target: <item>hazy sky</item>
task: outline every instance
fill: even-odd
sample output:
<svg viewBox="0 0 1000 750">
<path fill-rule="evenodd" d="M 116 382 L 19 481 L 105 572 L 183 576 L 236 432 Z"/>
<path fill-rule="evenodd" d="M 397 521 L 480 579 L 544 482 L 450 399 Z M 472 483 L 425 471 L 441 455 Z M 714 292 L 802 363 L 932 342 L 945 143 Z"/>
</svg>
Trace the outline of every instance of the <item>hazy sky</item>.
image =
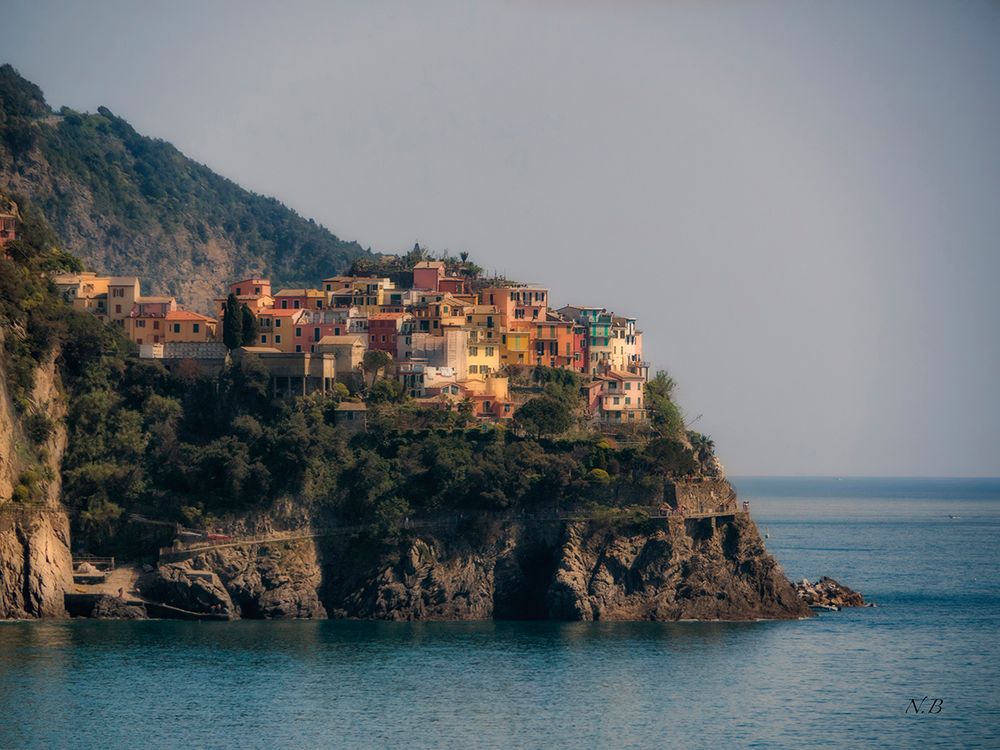
<svg viewBox="0 0 1000 750">
<path fill-rule="evenodd" d="M 581 0 L 389 3 L 4 2 L 3 58 L 43 88 L 51 105 L 94 111 L 100 104 L 247 187 L 274 196 L 347 238 L 383 251 L 407 250 L 415 240 L 433 249 L 466 250 L 483 266 L 551 286 L 556 303 L 599 304 L 640 318 L 649 360 L 678 378 L 680 401 L 697 428 L 714 436 L 723 461 L 733 474 L 1000 475 L 1000 3 L 962 1 L 751 2 L 714 0 L 607 2 Z"/>
</svg>

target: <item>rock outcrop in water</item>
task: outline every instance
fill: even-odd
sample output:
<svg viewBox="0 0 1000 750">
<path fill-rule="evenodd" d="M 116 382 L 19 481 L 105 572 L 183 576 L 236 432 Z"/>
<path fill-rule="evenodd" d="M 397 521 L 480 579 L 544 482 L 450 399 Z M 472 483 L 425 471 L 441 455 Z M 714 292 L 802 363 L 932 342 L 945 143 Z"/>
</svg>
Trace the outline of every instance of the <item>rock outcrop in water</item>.
<svg viewBox="0 0 1000 750">
<path fill-rule="evenodd" d="M 834 609 L 838 610 L 845 607 L 861 607 L 868 606 L 860 593 L 839 583 L 834 579 L 824 576 L 814 583 L 805 578 L 794 584 L 797 595 L 807 606 L 823 609 Z"/>
</svg>

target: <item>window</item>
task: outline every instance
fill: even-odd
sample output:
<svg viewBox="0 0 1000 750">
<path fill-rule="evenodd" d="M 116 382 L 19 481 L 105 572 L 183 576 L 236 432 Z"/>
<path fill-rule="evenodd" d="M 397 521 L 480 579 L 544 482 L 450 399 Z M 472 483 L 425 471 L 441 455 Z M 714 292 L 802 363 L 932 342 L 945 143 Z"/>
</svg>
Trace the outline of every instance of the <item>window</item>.
<svg viewBox="0 0 1000 750">
<path fill-rule="evenodd" d="M 372 334 L 370 337 L 371 342 L 374 343 L 375 343 L 377 339 L 376 335 Z"/>
<path fill-rule="evenodd" d="M 300 353 L 302 350 L 301 345 L 296 345 L 295 348 L 296 353 Z"/>
<path fill-rule="evenodd" d="M 181 327 L 179 323 L 175 323 L 174 325 L 173 323 L 173 332 L 176 333 L 180 333 L 181 331 Z"/>
<path fill-rule="evenodd" d="M 317 327 L 315 327 L 313 333 L 313 340 L 315 341 L 319 341 L 321 337 L 321 329 Z"/>
<path fill-rule="evenodd" d="M 494 354 L 495 349 L 491 346 L 487 346 L 489 347 L 486 347 L 486 356 L 492 357 Z"/>
<path fill-rule="evenodd" d="M 260 295 L 261 293 L 261 287 L 255 287 L 254 290 L 254 294 L 256 295 Z"/>
<path fill-rule="evenodd" d="M 625 397 L 625 405 L 631 405 L 631 398 L 629 397 Z"/>
<path fill-rule="evenodd" d="M 470 347 L 469 351 L 469 355 L 472 356 L 478 356 L 478 347 Z"/>
<path fill-rule="evenodd" d="M 274 327 L 276 328 L 280 328 L 281 326 L 281 319 L 275 319 L 274 322 Z"/>
<path fill-rule="evenodd" d="M 260 337 L 260 341 L 262 344 L 266 344 L 267 342 L 267 336 L 265 335 L 261 335 Z"/>
<path fill-rule="evenodd" d="M 160 324 L 159 320 L 154 320 L 153 322 L 153 326 L 154 330 L 159 330 L 160 326 Z"/>
<path fill-rule="evenodd" d="M 615 405 L 619 405 L 620 403 L 620 398 L 616 396 L 614 397 L 613 398 L 613 404 Z"/>
<path fill-rule="evenodd" d="M 632 385 L 630 382 L 626 382 L 624 386 L 625 388 L 625 390 L 630 390 L 632 389 Z"/>
<path fill-rule="evenodd" d="M 288 307 L 288 301 L 286 300 L 281 300 L 281 309 L 287 309 Z"/>
<path fill-rule="evenodd" d="M 478 373 L 478 366 L 476 365 L 471 365 L 467 368 L 471 374 L 475 374 Z"/>
<path fill-rule="evenodd" d="M 193 326 L 193 333 L 197 333 L 196 334 L 200 332 L 200 324 L 198 323 L 194 323 Z"/>
<path fill-rule="evenodd" d="M 295 334 L 293 334 L 297 337 L 301 337 L 302 333 L 302 331 L 301 327 L 296 327 L 295 330 Z"/>
<path fill-rule="evenodd" d="M 237 287 L 235 291 L 236 296 L 240 296 L 242 293 L 242 291 L 240 287 Z"/>
<path fill-rule="evenodd" d="M 121 306 L 120 304 L 116 304 L 115 307 L 115 312 L 119 314 L 121 313 Z"/>
<path fill-rule="evenodd" d="M 281 335 L 275 335 L 274 338 L 274 343 L 279 344 L 281 343 Z"/>
<path fill-rule="evenodd" d="M 383 335 L 381 337 L 381 342 L 384 343 L 386 342 L 386 337 L 387 336 Z"/>
<path fill-rule="evenodd" d="M 124 288 L 112 288 L 112 297 L 124 297 Z"/>
<path fill-rule="evenodd" d="M 145 325 L 146 321 L 142 319 L 137 319 L 139 320 L 136 320 L 135 324 L 137 328 L 145 328 Z"/>
</svg>

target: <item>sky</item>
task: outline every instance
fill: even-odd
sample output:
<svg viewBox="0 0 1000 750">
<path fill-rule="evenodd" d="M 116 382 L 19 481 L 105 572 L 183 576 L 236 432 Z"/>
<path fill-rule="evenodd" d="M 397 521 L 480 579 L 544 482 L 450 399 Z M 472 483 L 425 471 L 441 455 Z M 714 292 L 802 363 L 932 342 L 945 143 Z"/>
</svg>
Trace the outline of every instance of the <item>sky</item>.
<svg viewBox="0 0 1000 750">
<path fill-rule="evenodd" d="M 555 304 L 598 304 L 639 319 L 650 365 L 671 372 L 689 423 L 712 436 L 729 473 L 738 475 L 998 476 L 1000 466 L 1000 3 L 968 0 L 845 0 L 838 2 L 692 0 L 411 2 L 64 2 L 2 0 L 5 31 L 0 57 L 43 88 L 50 104 L 94 112 L 100 105 L 254 191 L 275 196 L 300 213 L 377 251 L 406 251 L 416 242 L 433 250 L 466 251 L 484 268 L 549 286 Z"/>
</svg>

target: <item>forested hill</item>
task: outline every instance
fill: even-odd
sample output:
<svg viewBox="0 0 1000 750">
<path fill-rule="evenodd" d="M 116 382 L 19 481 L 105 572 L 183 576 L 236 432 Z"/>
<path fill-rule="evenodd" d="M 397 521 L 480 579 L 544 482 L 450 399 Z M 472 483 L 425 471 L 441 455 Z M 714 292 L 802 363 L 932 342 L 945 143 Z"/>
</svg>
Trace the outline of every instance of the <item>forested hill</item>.
<svg viewBox="0 0 1000 750">
<path fill-rule="evenodd" d="M 278 286 L 316 280 L 346 270 L 356 258 L 369 253 L 357 243 L 344 241 L 311 220 L 303 218 L 277 200 L 252 193 L 183 155 L 169 143 L 140 135 L 126 121 L 100 106 L 96 114 L 80 113 L 64 108 L 55 113 L 46 103 L 41 89 L 8 65 L 0 66 L 0 190 L 40 208 L 68 251 L 82 258 L 92 271 L 141 275 L 145 292 L 170 293 L 192 307 L 203 309 L 228 279 L 257 273 L 270 276 Z"/>
</svg>

